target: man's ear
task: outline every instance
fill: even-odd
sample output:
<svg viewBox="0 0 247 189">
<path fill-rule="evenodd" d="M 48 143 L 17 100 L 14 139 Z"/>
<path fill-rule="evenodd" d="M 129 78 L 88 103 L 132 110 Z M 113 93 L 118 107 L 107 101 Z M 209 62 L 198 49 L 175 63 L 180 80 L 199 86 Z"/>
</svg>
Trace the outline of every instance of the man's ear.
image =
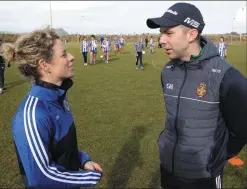
<svg viewBox="0 0 247 189">
<path fill-rule="evenodd" d="M 189 31 L 190 35 L 189 40 L 190 43 L 196 40 L 196 39 L 199 34 L 198 30 L 194 29 L 192 29 Z"/>
<path fill-rule="evenodd" d="M 42 59 L 41 59 L 38 61 L 39 69 L 45 72 L 50 72 L 50 68 L 49 64 L 46 60 Z"/>
</svg>

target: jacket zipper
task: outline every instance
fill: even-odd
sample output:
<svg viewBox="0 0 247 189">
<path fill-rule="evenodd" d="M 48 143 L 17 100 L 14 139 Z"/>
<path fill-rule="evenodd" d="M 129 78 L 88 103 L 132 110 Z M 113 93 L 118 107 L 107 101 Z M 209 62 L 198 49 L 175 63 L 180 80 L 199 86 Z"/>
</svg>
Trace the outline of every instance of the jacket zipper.
<svg viewBox="0 0 247 189">
<path fill-rule="evenodd" d="M 187 76 L 187 70 L 186 63 L 184 63 L 185 73 L 183 82 L 178 95 L 177 109 L 176 114 L 175 125 L 176 137 L 176 141 L 175 146 L 173 150 L 172 163 L 172 173 L 174 176 L 174 170 L 175 162 L 174 158 L 175 160 L 175 153 L 178 141 L 178 137 L 177 124 L 177 119 L 179 111 L 180 96 L 186 80 Z"/>
</svg>

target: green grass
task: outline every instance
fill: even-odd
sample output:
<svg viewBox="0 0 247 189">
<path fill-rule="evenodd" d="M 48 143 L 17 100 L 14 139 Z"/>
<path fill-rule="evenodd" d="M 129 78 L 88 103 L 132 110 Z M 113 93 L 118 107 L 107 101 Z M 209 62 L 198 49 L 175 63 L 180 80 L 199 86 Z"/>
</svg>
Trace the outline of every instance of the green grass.
<svg viewBox="0 0 247 189">
<path fill-rule="evenodd" d="M 110 63 L 105 65 L 98 57 L 99 64 L 92 66 L 84 66 L 82 62 L 82 58 L 79 51 L 79 44 L 73 43 L 69 43 L 67 46 L 70 52 L 77 58 L 74 63 L 75 69 L 74 86 L 68 93 L 70 104 L 77 127 L 77 135 L 79 148 L 90 154 L 93 160 L 99 163 L 104 170 L 104 175 L 102 181 L 97 187 L 105 188 L 107 187 L 118 188 L 149 188 L 159 186 L 159 161 L 157 139 L 160 132 L 164 128 L 165 110 L 160 81 L 160 70 L 168 60 L 162 49 L 157 49 L 155 54 L 152 56 L 148 50 L 144 58 L 145 70 L 135 70 L 135 59 L 133 50 L 129 45 L 124 55 L 112 55 Z M 1 155 L 0 162 L 1 168 L 0 187 L 23 187 L 20 180 L 18 167 L 11 134 L 11 121 L 20 102 L 26 94 L 30 87 L 30 82 L 22 79 L 15 66 L 6 69 L 6 86 L 9 90 L 0 96 L 0 101 L 1 113 L 0 118 L 1 122 L 0 133 L 1 140 L 0 147 Z M 230 188 L 234 187 L 239 188 L 246 186 L 247 171 L 246 167 L 238 168 L 227 165 L 225 170 L 224 187 Z M 245 75 L 246 73 L 246 46 L 229 46 L 227 59 Z M 247 161 L 247 151 L 246 148 L 238 156 Z"/>
</svg>

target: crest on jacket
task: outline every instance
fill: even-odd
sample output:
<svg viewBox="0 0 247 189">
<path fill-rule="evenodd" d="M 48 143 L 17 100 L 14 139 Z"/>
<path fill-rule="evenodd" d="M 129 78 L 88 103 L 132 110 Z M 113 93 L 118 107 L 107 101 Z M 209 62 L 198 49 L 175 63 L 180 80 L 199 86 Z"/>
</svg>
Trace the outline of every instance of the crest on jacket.
<svg viewBox="0 0 247 189">
<path fill-rule="evenodd" d="M 200 83 L 196 90 L 198 96 L 201 98 L 205 96 L 207 92 L 207 87 L 205 83 L 203 82 L 204 83 Z"/>
</svg>

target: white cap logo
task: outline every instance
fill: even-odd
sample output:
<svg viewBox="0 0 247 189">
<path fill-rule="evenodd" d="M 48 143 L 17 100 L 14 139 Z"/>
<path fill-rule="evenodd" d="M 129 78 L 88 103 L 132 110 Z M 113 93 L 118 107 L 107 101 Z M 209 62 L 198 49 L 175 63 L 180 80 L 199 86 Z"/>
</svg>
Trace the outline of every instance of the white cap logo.
<svg viewBox="0 0 247 189">
<path fill-rule="evenodd" d="M 174 15 L 175 15 L 179 14 L 175 11 L 173 11 L 169 9 L 170 10 L 165 11 L 170 13 Z"/>
</svg>

